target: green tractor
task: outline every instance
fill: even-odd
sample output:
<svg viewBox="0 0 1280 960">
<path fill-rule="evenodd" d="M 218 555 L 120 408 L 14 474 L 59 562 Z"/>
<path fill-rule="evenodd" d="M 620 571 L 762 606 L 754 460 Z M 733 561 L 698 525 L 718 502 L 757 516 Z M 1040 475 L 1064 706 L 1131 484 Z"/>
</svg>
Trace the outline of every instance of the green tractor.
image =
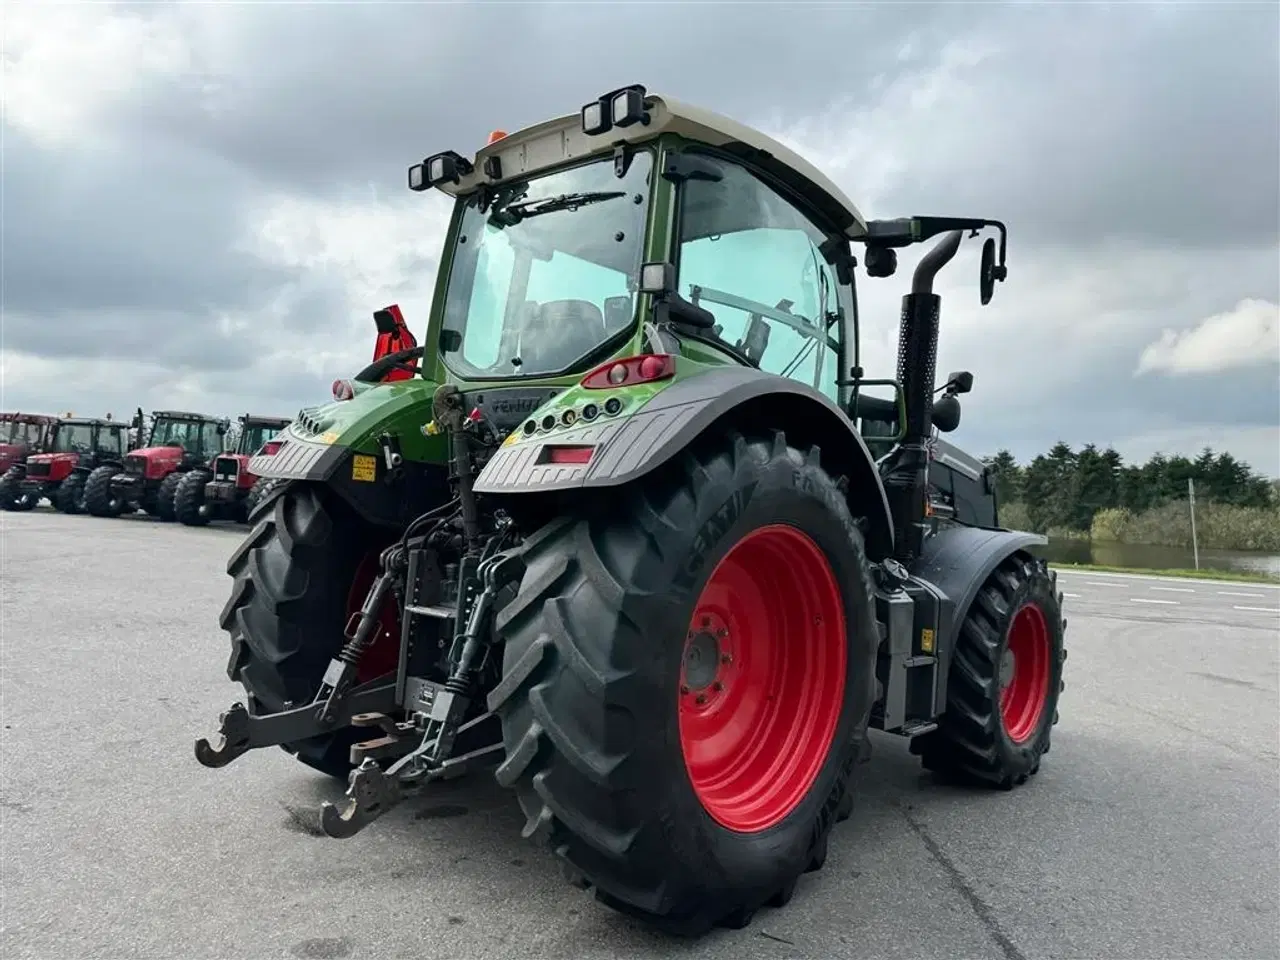
<svg viewBox="0 0 1280 960">
<path fill-rule="evenodd" d="M 229 675 L 247 695 L 222 715 L 219 736 L 195 743 L 199 763 L 219 768 L 253 748 L 280 745 L 307 765 L 349 782 L 346 801 L 320 809 L 325 833 L 347 838 L 428 784 L 488 764 L 528 817 L 523 833 L 560 859 L 567 878 L 608 905 L 678 934 L 745 925 L 760 907 L 785 905 L 803 874 L 823 867 L 832 826 L 852 813 L 851 779 L 873 728 L 901 736 L 937 774 L 1007 789 L 1027 781 L 1048 751 L 1062 683 L 1065 623 L 1055 577 L 1031 551 L 1046 538 L 1000 528 L 991 475 L 938 435 L 955 429 L 972 375 L 935 376 L 940 301 L 931 284 L 967 235 L 993 228 L 981 251 L 981 302 L 1005 279 L 1006 228 L 995 220 L 920 217 L 869 222 L 827 177 L 784 146 L 743 125 L 633 86 L 608 93 L 573 114 L 490 140 L 472 159 L 445 151 L 409 168 L 410 190 L 440 190 L 455 200 L 425 338 L 405 380 L 335 384 L 335 402 L 303 412 L 249 468 L 278 481 L 253 510 L 253 529 L 227 563 L 234 584 L 220 620 L 230 637 Z M 893 276 L 897 249 L 936 237 L 904 296 L 896 377 L 868 380 L 859 359 L 855 243 L 869 277 Z"/>
</svg>

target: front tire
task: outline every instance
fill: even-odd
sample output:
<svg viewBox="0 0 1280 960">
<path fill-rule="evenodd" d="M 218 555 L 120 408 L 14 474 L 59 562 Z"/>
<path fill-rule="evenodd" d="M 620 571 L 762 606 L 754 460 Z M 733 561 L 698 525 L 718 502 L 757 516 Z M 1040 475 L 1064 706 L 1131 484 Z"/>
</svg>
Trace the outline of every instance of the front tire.
<svg viewBox="0 0 1280 960">
<path fill-rule="evenodd" d="M 488 701 L 501 717 L 507 758 L 496 774 L 500 783 L 515 788 L 527 819 L 524 835 L 544 839 L 578 885 L 595 887 L 598 900 L 673 933 L 697 936 L 717 924 L 741 927 L 762 904 L 784 905 L 802 873 L 823 866 L 830 827 L 847 808 L 848 782 L 864 738 L 873 698 L 878 637 L 864 539 L 833 479 L 822 470 L 816 449 L 802 455 L 778 431 L 771 440 L 723 437 L 623 495 L 554 522 L 525 542 L 522 590 L 497 618 L 505 642 L 504 677 Z"/>
<path fill-rule="evenodd" d="M 161 522 L 171 522 L 175 520 L 175 499 L 177 488 L 186 474 L 174 471 L 168 474 L 161 481 L 155 493 L 154 514 Z"/>
<path fill-rule="evenodd" d="M 925 768 L 946 777 L 1008 790 L 1038 772 L 1042 755 L 1049 752 L 1052 728 L 1058 721 L 1058 704 L 1063 685 L 1064 639 L 1065 627 L 1055 578 L 1045 561 L 1018 552 L 1003 562 L 982 585 L 962 624 L 949 671 L 947 707 L 935 730 L 912 741 L 911 751 L 920 755 Z"/>
<path fill-rule="evenodd" d="M 16 505 L 21 498 L 21 482 L 25 475 L 25 469 L 20 465 L 13 465 L 6 470 L 0 478 L 0 509 L 8 511 L 15 511 L 21 509 Z"/>
<path fill-rule="evenodd" d="M 205 486 L 212 478 L 212 473 L 198 469 L 185 473 L 176 486 L 173 498 L 174 518 L 186 526 L 205 526 L 211 521 L 205 509 Z"/>
<path fill-rule="evenodd" d="M 118 469 L 111 465 L 103 465 L 90 472 L 85 482 L 84 493 L 85 510 L 94 517 L 109 518 L 119 517 L 125 510 L 124 500 L 112 491 L 112 480 Z"/>
<path fill-rule="evenodd" d="M 60 485 L 54 500 L 56 508 L 63 513 L 71 515 L 83 513 L 85 509 L 85 486 L 86 474 L 81 471 L 73 471 Z"/>
<path fill-rule="evenodd" d="M 220 625 L 230 636 L 231 654 L 227 669 L 230 679 L 244 685 L 252 715 L 282 711 L 287 701 L 298 707 L 312 700 L 330 661 L 342 648 L 354 583 L 371 547 L 369 531 L 319 485 L 303 482 L 284 482 L 272 487 L 251 518 L 255 526 L 228 561 L 227 571 L 234 579 L 231 595 L 220 614 Z M 370 736 L 368 731 L 350 727 L 283 747 L 303 763 L 326 774 L 345 780 L 350 770 L 349 746 Z M 382 642 L 394 631 L 393 644 L 399 641 L 394 601 L 388 597 Z M 377 641 L 365 658 L 373 661 L 382 649 Z"/>
</svg>

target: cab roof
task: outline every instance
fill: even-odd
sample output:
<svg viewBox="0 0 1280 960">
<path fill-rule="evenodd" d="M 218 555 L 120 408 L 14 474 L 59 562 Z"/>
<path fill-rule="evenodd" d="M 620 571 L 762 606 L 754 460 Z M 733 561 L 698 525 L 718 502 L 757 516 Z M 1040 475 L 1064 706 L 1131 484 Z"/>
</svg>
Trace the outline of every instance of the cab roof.
<svg viewBox="0 0 1280 960">
<path fill-rule="evenodd" d="M 665 134 L 673 134 L 736 154 L 756 164 L 823 209 L 851 240 L 866 237 L 866 219 L 856 205 L 823 173 L 798 154 L 771 137 L 721 115 L 668 97 L 645 93 L 650 122 L 590 135 L 583 133 L 581 115 L 577 112 L 528 127 L 488 144 L 475 154 L 474 169 L 457 183 L 443 182 L 436 187 L 452 197 L 467 193 L 484 183 L 495 182 L 482 173 L 486 158 L 498 156 L 503 180 L 526 177 L 571 160 L 612 153 L 619 141 L 637 144 Z"/>
<path fill-rule="evenodd" d="M 0 421 L 6 422 L 17 421 L 38 424 L 48 424 L 58 422 L 61 418 L 55 415 L 36 414 L 17 412 L 0 412 Z"/>
<path fill-rule="evenodd" d="M 250 414 L 245 414 L 240 418 L 243 425 L 259 425 L 278 426 L 282 427 L 291 423 L 293 418 L 289 417 L 274 416 Z"/>
<path fill-rule="evenodd" d="M 188 420 L 212 422 L 213 423 L 221 422 L 226 418 L 199 413 L 179 411 L 162 411 L 158 410 L 152 412 L 152 417 L 155 419 L 165 418 L 177 420 Z"/>
</svg>

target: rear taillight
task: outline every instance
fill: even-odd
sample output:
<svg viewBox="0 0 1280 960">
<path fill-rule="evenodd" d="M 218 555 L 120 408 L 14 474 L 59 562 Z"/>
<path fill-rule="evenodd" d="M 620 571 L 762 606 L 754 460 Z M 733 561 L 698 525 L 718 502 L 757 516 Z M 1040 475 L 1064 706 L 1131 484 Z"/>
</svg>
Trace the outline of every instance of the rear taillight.
<svg viewBox="0 0 1280 960">
<path fill-rule="evenodd" d="M 259 451 L 259 455 L 275 456 L 283 444 L 283 441 L 274 439 L 266 442 Z"/>
<path fill-rule="evenodd" d="M 331 388 L 334 399 L 338 401 L 344 401 L 352 399 L 355 394 L 354 386 L 349 380 L 343 379 L 337 379 L 333 381 Z"/>
<path fill-rule="evenodd" d="M 599 366 L 587 374 L 581 382 L 581 386 L 588 389 L 613 389 L 671 378 L 676 372 L 675 356 L 667 354 L 651 354 L 613 360 Z"/>
<path fill-rule="evenodd" d="M 595 448 L 589 445 L 548 445 L 543 447 L 540 462 L 546 464 L 580 465 L 589 463 Z"/>
</svg>

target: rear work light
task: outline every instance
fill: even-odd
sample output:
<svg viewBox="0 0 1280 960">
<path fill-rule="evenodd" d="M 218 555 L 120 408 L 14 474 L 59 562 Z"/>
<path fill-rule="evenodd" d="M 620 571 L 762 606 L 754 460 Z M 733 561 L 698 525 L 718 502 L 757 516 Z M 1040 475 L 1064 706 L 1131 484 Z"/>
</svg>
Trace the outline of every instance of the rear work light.
<svg viewBox="0 0 1280 960">
<path fill-rule="evenodd" d="M 676 370 L 675 357 L 669 354 L 650 354 L 613 360 L 599 366 L 587 374 L 580 383 L 585 389 L 610 389 L 663 380 L 674 376 Z"/>
<path fill-rule="evenodd" d="M 354 388 L 352 384 L 349 380 L 341 379 L 335 379 L 331 386 L 332 395 L 336 401 L 344 401 L 352 399 L 355 394 Z"/>
</svg>

